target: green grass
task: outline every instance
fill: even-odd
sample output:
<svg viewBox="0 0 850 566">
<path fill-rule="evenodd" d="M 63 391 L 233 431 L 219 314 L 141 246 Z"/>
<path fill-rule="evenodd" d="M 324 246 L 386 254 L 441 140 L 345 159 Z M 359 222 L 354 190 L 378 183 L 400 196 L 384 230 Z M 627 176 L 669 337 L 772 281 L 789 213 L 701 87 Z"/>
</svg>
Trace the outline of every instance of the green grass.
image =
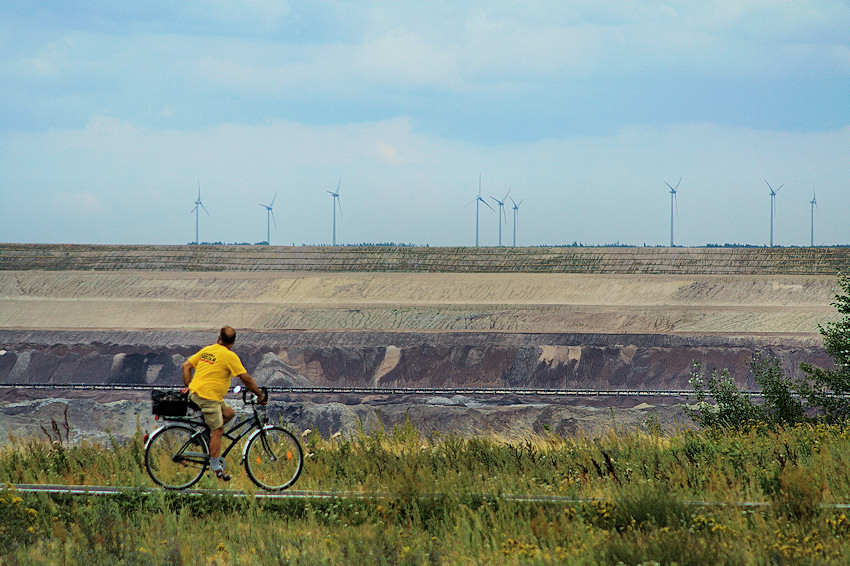
<svg viewBox="0 0 850 566">
<path fill-rule="evenodd" d="M 618 431 L 597 438 L 540 436 L 518 441 L 487 436 L 421 435 L 410 423 L 393 431 L 361 430 L 350 437 L 324 438 L 314 432 L 304 438 L 306 465 L 295 489 L 352 491 L 380 494 L 379 498 L 280 501 L 210 496 L 193 497 L 163 491 L 86 498 L 24 494 L 9 488 L 0 492 L 0 564 L 468 564 L 772 564 L 841 564 L 850 550 L 850 519 L 832 504 L 850 502 L 850 442 L 843 426 L 805 425 L 778 431 L 754 426 L 735 433 L 681 431 L 669 436 Z M 101 444 L 50 442 L 38 438 L 17 439 L 0 449 L 0 480 L 4 483 L 51 483 L 153 487 L 142 463 L 142 433 L 127 442 Z M 510 500 L 508 494 L 576 497 L 573 503 L 533 503 Z M 231 456 L 232 488 L 253 491 L 253 486 Z M 207 477 L 198 487 L 221 487 Z M 763 506 L 741 507 L 743 501 L 766 502 Z"/>
</svg>

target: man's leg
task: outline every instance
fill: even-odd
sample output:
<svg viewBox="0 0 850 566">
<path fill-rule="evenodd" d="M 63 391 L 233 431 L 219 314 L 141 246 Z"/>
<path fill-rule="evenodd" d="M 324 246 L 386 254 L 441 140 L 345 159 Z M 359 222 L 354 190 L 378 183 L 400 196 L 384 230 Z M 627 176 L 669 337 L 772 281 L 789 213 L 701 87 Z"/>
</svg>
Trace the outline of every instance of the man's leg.
<svg viewBox="0 0 850 566">
<path fill-rule="evenodd" d="M 211 469 L 215 472 L 217 477 L 226 481 L 230 479 L 230 476 L 224 472 L 222 462 L 220 457 L 221 451 L 221 444 L 224 427 L 224 423 L 233 418 L 235 412 L 225 403 L 208 400 L 191 393 L 189 398 L 200 407 L 203 413 L 205 421 L 210 430 L 209 448 Z M 225 419 L 225 412 L 227 412 L 228 418 Z"/>
<path fill-rule="evenodd" d="M 220 479 L 227 481 L 231 478 L 224 470 L 224 462 L 220 459 L 221 449 L 221 445 L 224 429 L 223 425 L 233 419 L 235 412 L 226 402 L 222 401 L 220 405 L 220 410 L 222 426 L 211 430 L 210 442 L 209 446 L 210 450 L 210 460 L 212 469 Z"/>
<path fill-rule="evenodd" d="M 229 406 L 226 402 L 222 402 L 222 413 L 223 423 L 225 424 L 231 421 L 235 417 L 235 412 L 233 408 Z"/>
<path fill-rule="evenodd" d="M 215 429 L 211 429 L 211 433 L 209 445 L 210 457 L 212 458 L 216 458 L 220 457 L 221 449 L 221 443 L 223 435 L 224 425 L 233 419 L 235 415 L 235 411 L 225 402 L 222 402 L 221 407 L 221 413 L 223 425 L 220 427 Z"/>
<path fill-rule="evenodd" d="M 219 458 L 221 453 L 221 442 L 223 434 L 224 426 L 211 430 L 209 445 L 209 452 L 211 458 Z"/>
<path fill-rule="evenodd" d="M 222 426 L 211 430 L 209 446 L 211 468 L 218 478 L 226 481 L 230 481 L 230 475 L 224 471 L 224 462 L 220 459 L 221 449 L 221 443 L 224 427 Z"/>
</svg>

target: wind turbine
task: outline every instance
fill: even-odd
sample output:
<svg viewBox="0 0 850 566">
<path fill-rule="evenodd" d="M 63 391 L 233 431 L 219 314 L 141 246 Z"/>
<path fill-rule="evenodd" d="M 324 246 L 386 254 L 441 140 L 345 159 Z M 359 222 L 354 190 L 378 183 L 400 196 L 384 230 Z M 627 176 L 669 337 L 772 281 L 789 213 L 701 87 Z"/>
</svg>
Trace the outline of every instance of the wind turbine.
<svg viewBox="0 0 850 566">
<path fill-rule="evenodd" d="M 674 248 L 674 204 L 677 213 L 677 190 L 682 179 L 681 176 L 675 187 L 671 186 L 670 184 L 665 181 L 665 184 L 669 187 L 670 191 L 671 199 L 671 211 L 670 246 Z"/>
<path fill-rule="evenodd" d="M 504 210 L 504 206 L 510 192 L 510 188 L 507 194 L 504 196 L 502 200 L 497 199 L 492 196 L 489 197 L 493 200 L 498 204 L 499 208 L 499 213 L 497 213 L 498 218 L 499 230 L 499 234 L 498 245 L 501 246 L 502 244 L 502 221 L 503 217 L 506 225 L 507 224 L 506 215 Z"/>
<path fill-rule="evenodd" d="M 487 201 L 482 198 L 481 193 L 481 175 L 479 175 L 479 189 L 478 194 L 476 198 L 465 205 L 468 206 L 474 202 L 476 205 L 476 227 L 475 246 L 478 247 L 479 245 L 479 202 L 483 202 L 487 207 L 494 211 Z"/>
<path fill-rule="evenodd" d="M 513 247 L 516 247 L 516 232 L 518 212 L 519 206 L 523 201 L 525 199 L 521 199 L 518 204 L 511 196 L 511 200 L 513 204 Z"/>
<path fill-rule="evenodd" d="M 775 191 L 765 179 L 765 181 L 770 190 L 771 204 L 770 231 L 770 247 L 773 247 L 774 224 L 775 210 L 775 197 L 778 192 L 785 184 L 780 185 Z"/>
<path fill-rule="evenodd" d="M 196 215 L 196 232 L 195 245 L 199 244 L 199 212 L 202 207 L 205 212 L 209 217 L 208 212 L 201 200 L 199 178 L 198 181 L 198 196 L 195 202 L 195 206 L 190 213 L 190 215 L 193 211 Z"/>
<path fill-rule="evenodd" d="M 810 246 L 814 248 L 814 216 L 815 208 L 817 208 L 817 203 L 814 182 L 813 183 L 813 198 L 810 202 L 811 206 L 811 239 Z"/>
<path fill-rule="evenodd" d="M 259 203 L 260 206 L 266 209 L 267 213 L 267 238 L 266 243 L 270 246 L 270 221 L 274 222 L 276 228 L 276 221 L 274 217 L 273 210 L 273 204 L 276 199 L 277 192 L 276 192 L 271 202 L 267 205 Z"/>
<path fill-rule="evenodd" d="M 341 180 L 341 176 L 336 191 L 327 190 L 328 193 L 332 195 L 333 199 L 333 234 L 332 245 L 336 246 L 336 212 L 338 206 L 339 208 L 340 216 L 342 216 L 341 204 L 339 200 L 340 192 Z"/>
</svg>

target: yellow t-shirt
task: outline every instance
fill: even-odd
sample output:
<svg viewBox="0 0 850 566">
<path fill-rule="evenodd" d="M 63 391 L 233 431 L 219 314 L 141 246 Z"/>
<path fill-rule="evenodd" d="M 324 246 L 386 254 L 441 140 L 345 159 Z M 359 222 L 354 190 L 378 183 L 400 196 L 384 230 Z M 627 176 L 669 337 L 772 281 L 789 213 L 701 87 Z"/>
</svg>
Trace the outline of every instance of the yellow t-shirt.
<svg viewBox="0 0 850 566">
<path fill-rule="evenodd" d="M 223 400 L 230 386 L 231 378 L 247 372 L 237 355 L 227 348 L 219 344 L 213 344 L 202 349 L 188 360 L 195 368 L 194 376 L 189 385 L 189 390 L 202 398 L 219 401 Z"/>
</svg>

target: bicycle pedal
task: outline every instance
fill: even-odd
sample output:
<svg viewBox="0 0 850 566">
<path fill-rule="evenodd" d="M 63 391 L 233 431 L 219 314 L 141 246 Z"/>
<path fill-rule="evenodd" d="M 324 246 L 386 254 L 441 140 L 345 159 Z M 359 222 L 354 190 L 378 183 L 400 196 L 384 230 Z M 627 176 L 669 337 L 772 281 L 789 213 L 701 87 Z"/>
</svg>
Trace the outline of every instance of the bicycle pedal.
<svg viewBox="0 0 850 566">
<path fill-rule="evenodd" d="M 227 474 L 223 468 L 222 469 L 214 470 L 214 472 L 217 478 L 223 481 L 230 481 L 231 477 L 228 473 Z"/>
</svg>

